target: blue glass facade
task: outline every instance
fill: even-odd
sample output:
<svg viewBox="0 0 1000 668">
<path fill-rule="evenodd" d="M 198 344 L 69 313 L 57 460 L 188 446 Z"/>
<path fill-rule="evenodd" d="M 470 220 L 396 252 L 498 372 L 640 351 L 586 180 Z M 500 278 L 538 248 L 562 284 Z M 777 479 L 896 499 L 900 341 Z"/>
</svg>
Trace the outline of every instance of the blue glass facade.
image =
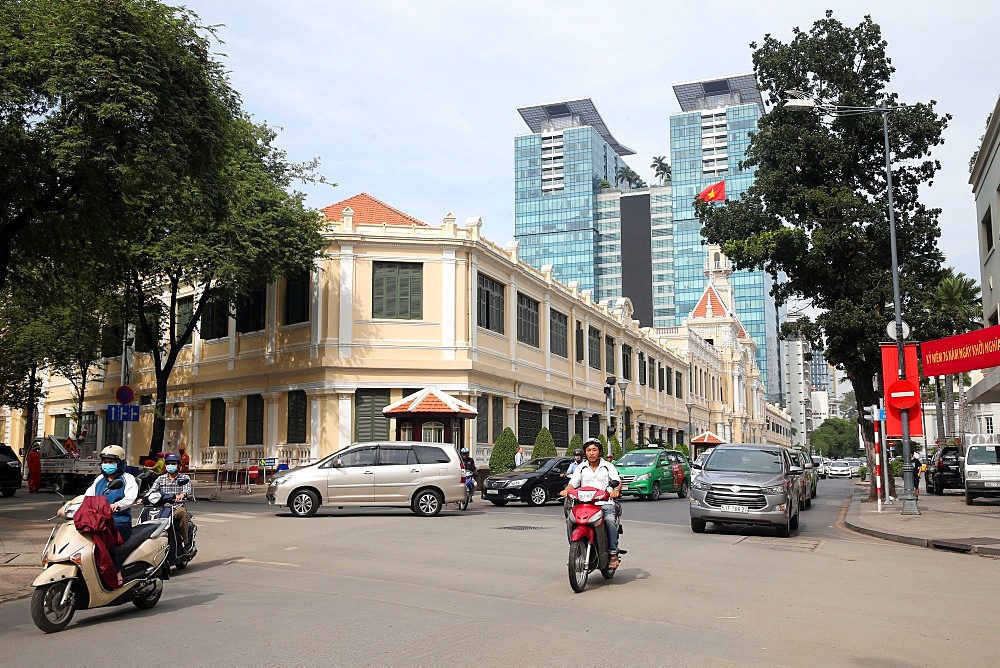
<svg viewBox="0 0 1000 668">
<path fill-rule="evenodd" d="M 599 232 L 596 213 L 596 199 L 602 179 L 614 184 L 616 171 L 625 164 L 597 130 L 587 125 L 515 137 L 515 237 L 520 243 L 520 259 L 537 268 L 547 264 L 553 265 L 554 277 L 561 282 L 579 281 L 579 288 L 595 290 L 597 284 L 596 272 Z"/>
<path fill-rule="evenodd" d="M 740 170 L 749 142 L 749 131 L 756 128 L 761 111 L 757 104 L 743 104 L 675 114 L 670 119 L 670 146 L 672 174 L 674 313 L 672 319 L 665 315 L 657 321 L 657 326 L 679 325 L 695 306 L 707 284 L 704 268 L 706 258 L 700 224 L 694 215 L 694 200 L 703 189 L 724 179 L 727 199 L 739 198 L 752 183 L 755 169 Z M 737 315 L 758 345 L 758 360 L 769 401 L 778 401 L 778 312 L 769 294 L 772 283 L 770 276 L 761 271 L 737 271 L 731 277 Z"/>
</svg>

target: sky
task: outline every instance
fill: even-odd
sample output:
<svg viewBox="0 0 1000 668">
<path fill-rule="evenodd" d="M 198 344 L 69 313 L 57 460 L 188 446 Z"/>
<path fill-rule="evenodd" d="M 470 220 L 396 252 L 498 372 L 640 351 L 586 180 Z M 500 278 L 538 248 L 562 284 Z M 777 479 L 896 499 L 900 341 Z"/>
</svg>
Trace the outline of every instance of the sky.
<svg viewBox="0 0 1000 668">
<path fill-rule="evenodd" d="M 942 209 L 940 246 L 948 265 L 980 281 L 976 218 L 968 166 L 1000 91 L 991 49 L 1000 20 L 1000 3 L 905 1 L 834 2 L 751 0 L 595 2 L 436 0 L 283 0 L 192 0 L 183 4 L 218 31 L 217 57 L 227 69 L 248 113 L 279 131 L 277 143 L 294 163 L 319 158 L 319 173 L 338 185 L 300 185 L 308 205 L 319 209 L 363 191 L 433 226 L 451 211 L 461 223 L 470 216 L 484 219 L 483 235 L 500 246 L 514 237 L 513 137 L 529 132 L 516 108 L 589 96 L 615 138 L 638 153 L 625 159 L 647 182 L 654 182 L 652 156 L 669 156 L 668 116 L 680 110 L 671 85 L 753 71 L 751 42 L 761 42 L 768 33 L 787 44 L 796 26 L 806 30 L 830 8 L 843 24 L 855 27 L 867 13 L 880 25 L 895 72 L 889 84 L 903 103 L 937 101 L 937 112 L 954 116 L 933 154 L 943 165 L 932 185 L 921 193 L 925 204 Z"/>
</svg>

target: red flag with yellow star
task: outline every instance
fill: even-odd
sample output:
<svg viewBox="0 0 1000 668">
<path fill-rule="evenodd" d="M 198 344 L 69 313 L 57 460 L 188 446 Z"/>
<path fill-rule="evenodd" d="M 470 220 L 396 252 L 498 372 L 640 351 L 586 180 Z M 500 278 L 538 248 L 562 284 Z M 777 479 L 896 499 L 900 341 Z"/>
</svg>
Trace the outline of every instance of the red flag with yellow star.
<svg viewBox="0 0 1000 668">
<path fill-rule="evenodd" d="M 725 179 L 708 187 L 701 192 L 697 198 L 700 201 L 705 202 L 722 201 L 726 199 L 725 184 Z"/>
</svg>

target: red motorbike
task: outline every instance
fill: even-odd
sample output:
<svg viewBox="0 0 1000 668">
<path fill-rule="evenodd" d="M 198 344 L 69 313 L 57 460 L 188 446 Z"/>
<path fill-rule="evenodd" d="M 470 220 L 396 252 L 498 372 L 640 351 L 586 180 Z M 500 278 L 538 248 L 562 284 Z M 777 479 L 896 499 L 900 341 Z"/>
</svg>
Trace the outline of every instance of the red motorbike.
<svg viewBox="0 0 1000 668">
<path fill-rule="evenodd" d="M 610 500 L 610 492 L 586 486 L 568 491 L 567 510 L 566 514 L 569 543 L 568 570 L 570 585 L 577 594 L 585 589 L 590 572 L 599 569 L 604 579 L 612 579 L 617 568 L 610 568 L 607 550 L 607 537 L 603 509 L 598 503 Z M 619 523 L 618 532 L 620 536 L 623 532 Z M 626 552 L 618 550 L 619 558 Z M 620 515 L 620 507 L 616 505 L 616 512 Z"/>
</svg>

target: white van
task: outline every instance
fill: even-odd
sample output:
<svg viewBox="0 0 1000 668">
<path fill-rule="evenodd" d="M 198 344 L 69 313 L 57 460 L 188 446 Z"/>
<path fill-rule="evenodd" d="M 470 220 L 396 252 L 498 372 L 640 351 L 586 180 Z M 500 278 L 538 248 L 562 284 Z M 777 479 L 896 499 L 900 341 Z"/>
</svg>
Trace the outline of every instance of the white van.
<svg viewBox="0 0 1000 668">
<path fill-rule="evenodd" d="M 964 460 L 965 484 L 965 499 L 967 505 L 972 505 L 975 497 L 1000 497 L 1000 445 L 973 444 L 968 446 Z"/>
</svg>

